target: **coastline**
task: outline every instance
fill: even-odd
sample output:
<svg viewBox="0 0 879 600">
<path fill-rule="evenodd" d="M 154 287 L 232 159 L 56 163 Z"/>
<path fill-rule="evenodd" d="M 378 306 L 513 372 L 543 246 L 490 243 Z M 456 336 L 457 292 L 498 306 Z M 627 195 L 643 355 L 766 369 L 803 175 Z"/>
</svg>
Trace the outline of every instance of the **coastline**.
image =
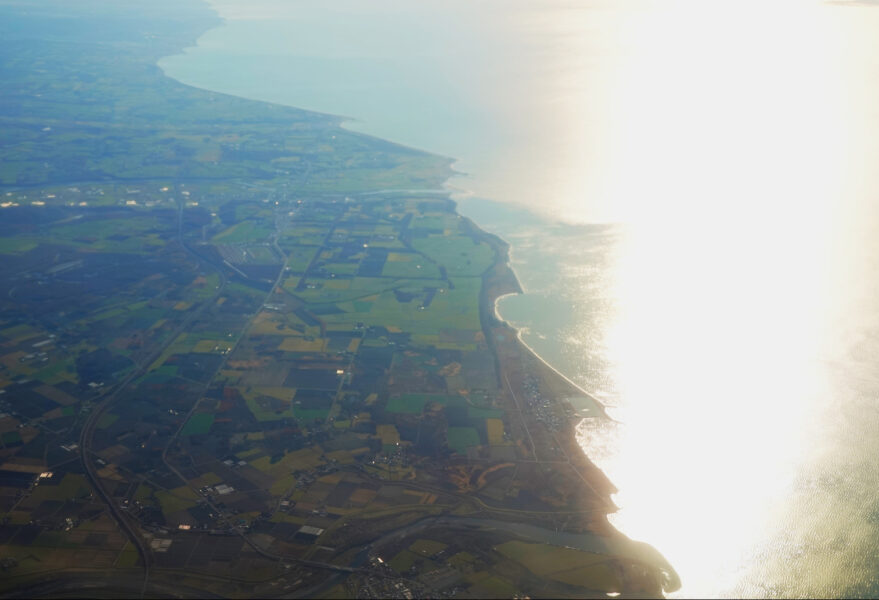
<svg viewBox="0 0 879 600">
<path fill-rule="evenodd" d="M 354 195 L 363 196 L 384 193 L 415 193 L 428 194 L 446 197 L 454 203 L 456 214 L 467 220 L 483 234 L 498 239 L 505 247 L 504 264 L 509 268 L 516 283 L 513 291 L 501 293 L 491 301 L 493 318 L 508 324 L 510 323 L 500 315 L 497 303 L 502 298 L 526 293 L 510 263 L 509 254 L 513 246 L 498 234 L 492 233 L 481 227 L 469 217 L 465 216 L 458 211 L 459 200 L 454 196 L 467 193 L 449 184 L 455 177 L 466 177 L 468 173 L 456 170 L 454 166 L 458 162 L 455 158 L 436 153 L 430 150 L 398 142 L 345 126 L 349 123 L 361 122 L 358 118 L 257 99 L 246 96 L 240 96 L 197 86 L 177 79 L 166 72 L 160 64 L 161 58 L 156 64 L 167 77 L 182 84 L 214 93 L 223 94 L 294 109 L 322 116 L 332 122 L 338 127 L 352 134 L 364 137 L 410 151 L 429 154 L 447 161 L 448 176 L 442 183 L 442 188 L 426 189 L 414 189 L 378 190 Z M 603 417 L 608 418 L 604 404 L 553 366 L 523 339 L 520 331 L 510 325 L 523 345 L 548 368 L 597 405 Z M 213 9 L 209 0 L 201 0 L 206 4 Z"/>
<path fill-rule="evenodd" d="M 478 236 L 489 243 L 495 251 L 495 262 L 484 275 L 479 304 L 480 319 L 488 342 L 499 366 L 499 372 L 506 376 L 517 368 L 511 362 L 520 361 L 533 363 L 542 387 L 546 387 L 561 405 L 568 396 L 585 396 L 599 408 L 599 418 L 609 418 L 602 403 L 591 394 L 562 374 L 523 340 L 522 334 L 500 315 L 497 302 L 505 296 L 523 294 L 524 290 L 510 262 L 511 244 L 500 236 L 483 229 L 474 221 L 458 212 L 458 204 L 448 182 L 455 177 L 467 175 L 454 169 L 455 159 L 413 146 L 403 144 L 344 126 L 350 122 L 358 122 L 355 118 L 290 106 L 294 109 L 324 117 L 333 126 L 350 133 L 414 152 L 424 153 L 445 160 L 447 173 L 442 183 L 443 189 L 421 189 L 379 190 L 356 195 L 387 193 L 429 193 L 446 198 L 452 204 L 452 212 L 465 220 Z M 673 583 L 665 592 L 675 591 L 676 574 L 665 559 L 648 544 L 633 541 L 612 526 L 606 516 L 617 509 L 611 498 L 616 489 L 607 477 L 589 458 L 577 442 L 576 435 L 580 420 L 562 429 L 552 436 L 573 471 L 600 499 L 599 508 L 584 512 L 584 519 L 569 525 L 572 531 L 591 532 L 609 539 L 623 540 L 649 548 L 662 560 L 651 559 L 651 566 L 671 575 L 666 579 Z M 183 85 L 231 96 L 235 95 L 204 88 L 181 81 L 168 74 L 159 64 L 160 60 L 156 64 L 167 77 Z M 289 105 L 240 96 L 247 99 L 285 107 Z M 531 444 L 535 462 L 539 462 L 537 445 Z M 516 396 L 515 388 L 507 378 L 507 386 L 512 396 Z M 212 9 L 209 1 L 202 0 Z"/>
<path fill-rule="evenodd" d="M 614 419 L 606 412 L 606 406 L 594 395 L 572 380 L 551 364 L 548 360 L 543 357 L 531 346 L 527 342 L 524 338 L 521 331 L 510 324 L 511 329 L 515 330 L 520 343 L 531 353 L 544 364 L 546 368 L 551 369 L 555 374 L 563 379 L 569 384 L 575 388 L 592 402 L 594 403 L 600 412 L 600 417 L 612 420 Z M 494 300 L 495 308 L 495 313 L 498 319 L 508 322 L 501 316 L 497 307 L 497 303 L 504 297 L 527 293 L 523 291 L 501 295 Z"/>
<path fill-rule="evenodd" d="M 497 359 L 502 362 L 501 355 L 512 355 L 513 360 L 523 357 L 527 360 L 536 361 L 539 366 L 541 383 L 548 385 L 557 404 L 567 404 L 566 395 L 583 394 L 599 408 L 602 414 L 569 422 L 555 438 L 565 457 L 576 473 L 596 495 L 602 497 L 606 503 L 602 508 L 602 519 L 596 519 L 592 516 L 579 523 L 569 524 L 571 531 L 583 534 L 591 533 L 625 543 L 629 554 L 636 547 L 639 558 L 661 572 L 661 593 L 673 593 L 681 588 L 680 577 L 666 558 L 649 543 L 633 540 L 617 529 L 607 520 L 607 515 L 618 510 L 611 497 L 618 491 L 606 474 L 591 460 L 577 440 L 577 433 L 582 423 L 588 418 L 612 419 L 605 411 L 604 405 L 581 387 L 566 377 L 536 352 L 522 339 L 521 332 L 501 317 L 497 310 L 497 303 L 500 298 L 524 293 L 509 260 L 510 244 L 498 235 L 485 231 L 469 218 L 465 217 L 480 232 L 498 246 L 495 265 L 484 275 L 483 296 L 479 311 L 487 317 L 483 324 L 487 337 L 495 342 L 492 346 Z M 503 331 L 512 336 L 511 340 L 497 344 L 497 330 Z M 504 344 L 511 348 L 498 348 Z M 624 546 L 614 546 L 618 549 Z M 511 386 L 510 391 L 515 395 Z"/>
<path fill-rule="evenodd" d="M 561 378 L 569 385 L 596 405 L 602 418 L 612 419 L 607 413 L 604 404 L 593 395 L 561 372 L 535 350 L 524 340 L 521 330 L 517 329 L 506 319 L 501 315 L 498 304 L 501 299 L 526 293 L 522 286 L 518 276 L 511 264 L 509 255 L 513 248 L 512 244 L 497 234 L 491 233 L 482 228 L 469 217 L 462 217 L 469 221 L 480 231 L 498 240 L 504 246 L 503 255 L 498 255 L 498 261 L 502 263 L 503 268 L 507 269 L 515 282 L 514 288 L 509 291 L 498 290 L 494 296 L 485 300 L 491 304 L 490 314 L 492 318 L 503 323 L 515 332 L 519 343 L 523 346 L 548 369 L 552 371 L 554 375 Z M 455 209 L 458 213 L 457 201 Z"/>
<path fill-rule="evenodd" d="M 509 341 L 505 339 L 499 341 L 519 347 L 515 350 L 527 359 L 538 361 L 539 367 L 543 372 L 541 376 L 556 395 L 556 402 L 564 402 L 558 397 L 567 392 L 572 395 L 579 393 L 583 394 L 597 402 L 584 390 L 559 372 L 529 347 L 521 338 L 521 333 L 497 313 L 497 301 L 504 296 L 524 293 L 517 277 L 509 262 L 508 255 L 509 243 L 498 236 L 484 231 L 474 223 L 476 228 L 495 243 L 499 244 L 496 263 L 484 277 L 483 290 L 483 300 L 479 310 L 485 316 L 483 327 L 489 331 L 494 327 L 501 329 L 512 335 L 513 339 Z M 571 439 L 578 450 L 571 459 L 580 458 L 592 469 L 600 472 L 576 442 L 577 425 L 573 425 L 565 431 Z M 606 492 L 608 505 L 612 513 L 616 508 L 609 496 L 617 490 L 603 473 L 595 484 Z M 495 355 L 499 357 L 499 352 L 496 346 L 499 340 L 496 333 L 491 338 L 495 345 Z"/>
</svg>

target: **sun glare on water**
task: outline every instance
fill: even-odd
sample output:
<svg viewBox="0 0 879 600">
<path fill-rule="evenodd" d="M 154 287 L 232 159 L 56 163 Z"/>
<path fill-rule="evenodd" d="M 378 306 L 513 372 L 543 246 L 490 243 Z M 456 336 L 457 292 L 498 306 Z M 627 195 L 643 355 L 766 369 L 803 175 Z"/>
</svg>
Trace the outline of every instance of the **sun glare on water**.
<svg viewBox="0 0 879 600">
<path fill-rule="evenodd" d="M 627 222 L 630 232 L 619 251 L 613 293 L 618 299 L 618 314 L 608 340 L 620 405 L 609 412 L 623 424 L 600 433 L 583 429 L 583 445 L 621 490 L 616 499 L 622 510 L 611 519 L 626 534 L 655 545 L 680 572 L 684 596 L 729 594 L 783 520 L 786 499 L 813 440 L 820 403 L 831 396 L 822 363 L 829 328 L 846 308 L 837 269 L 847 210 L 853 152 L 862 123 L 853 122 L 851 66 L 840 59 L 852 16 L 820 2 L 656 2 L 627 15 L 618 32 L 629 50 L 620 56 L 609 121 L 602 125 L 605 169 L 592 193 L 609 219 Z"/>
</svg>

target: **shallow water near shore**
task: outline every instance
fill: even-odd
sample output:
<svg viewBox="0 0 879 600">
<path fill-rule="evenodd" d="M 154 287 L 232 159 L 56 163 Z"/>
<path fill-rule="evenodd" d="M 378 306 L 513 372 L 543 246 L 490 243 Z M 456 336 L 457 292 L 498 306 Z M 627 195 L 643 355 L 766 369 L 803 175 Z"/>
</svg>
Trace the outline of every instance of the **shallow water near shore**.
<svg viewBox="0 0 879 600">
<path fill-rule="evenodd" d="M 579 430 L 583 447 L 620 489 L 613 521 L 625 534 L 653 545 L 674 565 L 684 584 L 677 596 L 876 596 L 879 592 L 879 355 L 879 181 L 873 169 L 879 154 L 879 77 L 879 11 L 862 3 L 750 2 L 709 12 L 694 2 L 463 2 L 214 0 L 226 24 L 205 34 L 197 47 L 160 63 L 170 76 L 198 87 L 353 117 L 348 127 L 459 159 L 458 168 L 470 175 L 452 179 L 451 186 L 472 192 L 460 195 L 460 212 L 512 244 L 511 262 L 527 293 L 501 299 L 498 309 L 544 359 L 605 403 L 617 423 L 586 421 Z"/>
</svg>

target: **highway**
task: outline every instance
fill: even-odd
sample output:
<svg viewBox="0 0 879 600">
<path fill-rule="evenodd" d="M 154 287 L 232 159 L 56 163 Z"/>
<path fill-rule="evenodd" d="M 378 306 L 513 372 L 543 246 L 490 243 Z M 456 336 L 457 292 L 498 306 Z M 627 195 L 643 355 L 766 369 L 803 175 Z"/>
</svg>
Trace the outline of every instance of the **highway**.
<svg viewBox="0 0 879 600">
<path fill-rule="evenodd" d="M 221 267 L 199 255 L 185 244 L 182 233 L 183 202 L 178 200 L 177 238 L 181 247 L 198 261 L 208 264 L 216 270 L 220 277 L 220 282 L 214 295 L 209 299 L 204 301 L 199 308 L 188 315 L 165 341 L 157 347 L 120 383 L 106 392 L 104 398 L 89 415 L 80 433 L 79 443 L 82 462 L 87 476 L 92 486 L 109 508 L 110 513 L 137 549 L 143 565 L 144 577 L 140 596 L 145 594 L 147 589 L 151 564 L 151 553 L 137 527 L 131 523 L 128 516 L 124 514 L 104 489 L 92 460 L 90 447 L 95 428 L 101 416 L 120 396 L 132 381 L 146 373 L 152 363 L 160 357 L 179 335 L 188 329 L 190 325 L 207 307 L 212 305 L 224 290 L 227 283 L 226 275 Z"/>
</svg>

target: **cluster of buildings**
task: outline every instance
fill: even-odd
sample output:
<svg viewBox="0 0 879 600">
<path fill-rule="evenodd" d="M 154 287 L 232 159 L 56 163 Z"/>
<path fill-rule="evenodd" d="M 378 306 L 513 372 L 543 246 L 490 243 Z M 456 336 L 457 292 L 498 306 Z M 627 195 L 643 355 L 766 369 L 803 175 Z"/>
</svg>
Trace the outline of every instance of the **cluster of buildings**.
<svg viewBox="0 0 879 600">
<path fill-rule="evenodd" d="M 525 392 L 525 399 L 529 410 L 536 416 L 536 420 L 552 431 L 559 431 L 567 426 L 567 422 L 565 418 L 557 413 L 555 404 L 548 398 L 544 398 L 539 388 L 539 379 L 531 373 L 524 376 L 523 384 L 523 388 Z"/>
</svg>

